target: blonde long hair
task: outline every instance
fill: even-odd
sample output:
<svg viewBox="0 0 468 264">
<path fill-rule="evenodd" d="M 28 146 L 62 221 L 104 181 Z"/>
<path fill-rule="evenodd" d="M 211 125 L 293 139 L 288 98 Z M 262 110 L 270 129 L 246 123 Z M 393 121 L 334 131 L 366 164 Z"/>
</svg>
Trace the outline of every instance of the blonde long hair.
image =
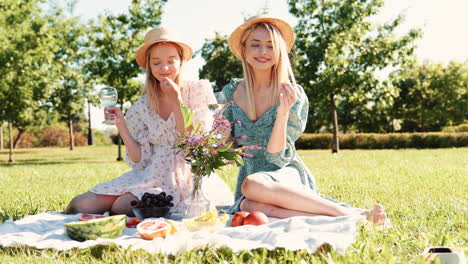
<svg viewBox="0 0 468 264">
<path fill-rule="evenodd" d="M 261 22 L 252 25 L 246 29 L 244 31 L 240 39 L 242 48 L 242 62 L 244 77 L 246 81 L 244 93 L 246 95 L 247 113 L 246 113 L 251 120 L 255 120 L 257 119 L 253 92 L 254 80 L 253 70 L 246 60 L 245 51 L 246 42 L 254 30 L 260 27 L 264 27 L 269 32 L 272 43 L 274 55 L 274 64 L 271 71 L 271 81 L 273 89 L 272 98 L 272 105 L 279 104 L 279 94 L 282 82 L 289 82 L 296 85 L 296 83 L 289 58 L 286 44 L 278 28 L 268 23 Z"/>
<path fill-rule="evenodd" d="M 159 113 L 159 107 L 158 103 L 157 96 L 161 91 L 160 82 L 153 76 L 150 65 L 150 53 L 151 49 L 159 45 L 171 45 L 176 48 L 180 57 L 181 61 L 179 72 L 174 81 L 179 87 L 182 92 L 183 88 L 184 81 L 183 76 L 183 70 L 185 66 L 184 54 L 183 53 L 182 48 L 178 45 L 174 43 L 170 42 L 158 42 L 153 45 L 147 49 L 146 60 L 146 75 L 145 88 L 143 94 L 147 94 L 147 100 L 151 108 L 155 113 Z"/>
</svg>

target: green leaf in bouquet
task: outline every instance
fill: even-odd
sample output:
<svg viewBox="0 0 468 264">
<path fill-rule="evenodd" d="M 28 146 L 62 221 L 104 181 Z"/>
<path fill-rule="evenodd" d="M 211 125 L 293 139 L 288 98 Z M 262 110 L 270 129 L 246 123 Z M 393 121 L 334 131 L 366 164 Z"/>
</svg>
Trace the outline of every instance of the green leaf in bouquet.
<svg viewBox="0 0 468 264">
<path fill-rule="evenodd" d="M 244 164 L 243 160 L 241 156 L 235 155 L 235 161 L 237 162 L 238 166 L 240 166 L 244 165 Z"/>
<path fill-rule="evenodd" d="M 196 131 L 194 133 L 198 132 L 200 128 L 201 124 L 199 121 L 195 126 L 193 130 L 194 131 Z"/>
<path fill-rule="evenodd" d="M 213 169 L 209 167 L 211 166 L 207 166 L 206 168 L 205 166 L 205 172 L 206 176 L 209 176 L 211 174 L 212 170 Z"/>
<path fill-rule="evenodd" d="M 218 160 L 214 162 L 213 165 L 214 168 L 219 168 L 227 164 L 222 160 Z"/>
<path fill-rule="evenodd" d="M 228 160 L 235 160 L 236 155 L 237 157 L 236 153 L 232 152 L 220 152 L 223 157 Z"/>
<path fill-rule="evenodd" d="M 217 149 L 215 149 L 219 152 L 224 152 L 228 150 L 232 147 L 233 142 L 230 143 L 224 146 Z"/>
<path fill-rule="evenodd" d="M 193 161 L 191 163 L 192 166 L 197 166 L 201 164 L 201 161 L 197 160 Z"/>
<path fill-rule="evenodd" d="M 188 108 L 181 104 L 180 106 L 181 110 L 183 116 L 185 129 L 186 129 L 192 125 L 193 121 L 193 112 Z"/>
</svg>

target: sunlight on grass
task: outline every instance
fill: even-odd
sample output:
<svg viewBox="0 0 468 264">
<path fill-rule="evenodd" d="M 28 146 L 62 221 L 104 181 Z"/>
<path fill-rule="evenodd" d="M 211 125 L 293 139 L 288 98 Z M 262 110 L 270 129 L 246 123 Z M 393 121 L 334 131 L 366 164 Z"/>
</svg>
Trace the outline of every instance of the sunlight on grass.
<svg viewBox="0 0 468 264">
<path fill-rule="evenodd" d="M 0 262 L 11 263 L 68 263 L 72 262 L 85 263 L 95 262 L 106 263 L 138 263 L 145 262 L 164 263 L 168 262 L 187 263 L 218 263 L 224 261 L 231 263 L 299 263 L 302 259 L 308 263 L 324 263 L 332 261 L 340 263 L 405 263 L 410 262 L 423 263 L 422 252 L 427 246 L 436 245 L 467 247 L 468 234 L 466 227 L 468 176 L 468 148 L 453 149 L 407 150 L 344 150 L 338 155 L 332 155 L 326 150 L 298 151 L 301 157 L 315 176 L 321 192 L 357 207 L 368 208 L 377 202 L 385 206 L 393 225 L 392 229 L 378 230 L 369 225 L 362 225 L 356 241 L 343 256 L 330 249 L 323 248 L 313 255 L 301 251 L 293 252 L 280 249 L 270 251 L 262 249 L 233 253 L 229 248 L 195 250 L 175 256 L 152 255 L 140 250 L 134 251 L 113 246 L 100 246 L 89 249 L 60 252 L 52 250 L 38 250 L 26 247 L 16 248 L 1 248 Z M 74 152 L 64 148 L 19 149 L 14 152 L 16 164 L 8 164 L 8 153 L 5 149 L 0 154 L 0 221 L 20 218 L 26 215 L 49 211 L 62 211 L 72 197 L 88 190 L 96 184 L 117 177 L 130 169 L 124 162 L 116 162 L 117 150 L 114 146 L 78 147 Z M 234 191 L 237 168 L 229 167 L 218 172 Z"/>
</svg>

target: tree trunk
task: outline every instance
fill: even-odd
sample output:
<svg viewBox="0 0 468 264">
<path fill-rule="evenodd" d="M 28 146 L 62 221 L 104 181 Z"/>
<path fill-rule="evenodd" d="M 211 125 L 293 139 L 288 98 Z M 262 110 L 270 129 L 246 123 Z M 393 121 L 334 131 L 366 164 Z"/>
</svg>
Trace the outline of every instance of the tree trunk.
<svg viewBox="0 0 468 264">
<path fill-rule="evenodd" d="M 122 142 L 120 135 L 120 134 L 119 132 L 117 136 L 118 148 L 118 154 L 117 161 L 121 161 L 123 160 L 121 152 L 121 148 Z"/>
<path fill-rule="evenodd" d="M 25 129 L 18 129 L 18 134 L 15 139 L 13 143 L 13 148 L 16 149 L 20 142 L 25 132 Z"/>
<path fill-rule="evenodd" d="M 0 151 L 2 151 L 4 147 L 3 142 L 3 124 L 4 123 L 0 122 Z"/>
<path fill-rule="evenodd" d="M 121 150 L 122 142 L 119 131 L 117 136 L 118 148 L 118 154 L 117 161 L 121 161 L 123 160 Z M 119 98 L 119 102 L 120 106 L 123 106 L 123 101 L 122 97 L 118 96 L 121 98 Z"/>
<path fill-rule="evenodd" d="M 12 129 L 13 131 L 12 126 L 12 122 L 10 121 L 8 122 L 9 128 L 9 137 L 10 141 L 8 142 L 10 142 L 9 146 L 10 144 L 9 155 L 9 161 L 7 162 L 11 163 L 14 163 L 15 161 L 13 159 L 13 140 Z"/>
<path fill-rule="evenodd" d="M 74 143 L 73 126 L 73 121 L 71 117 L 69 117 L 69 143 L 71 152 L 73 149 L 74 151 L 74 144 L 76 143 Z"/>
<path fill-rule="evenodd" d="M 333 93 L 330 93 L 331 114 L 331 115 L 333 127 L 333 132 L 332 149 L 332 153 L 338 153 L 339 151 L 339 142 L 338 131 L 339 133 L 338 126 L 338 120 L 337 115 L 336 106 Z"/>
<path fill-rule="evenodd" d="M 94 144 L 93 141 L 93 137 L 91 123 L 91 115 L 90 108 L 91 106 L 89 100 L 88 103 L 88 145 L 92 145 Z"/>
</svg>

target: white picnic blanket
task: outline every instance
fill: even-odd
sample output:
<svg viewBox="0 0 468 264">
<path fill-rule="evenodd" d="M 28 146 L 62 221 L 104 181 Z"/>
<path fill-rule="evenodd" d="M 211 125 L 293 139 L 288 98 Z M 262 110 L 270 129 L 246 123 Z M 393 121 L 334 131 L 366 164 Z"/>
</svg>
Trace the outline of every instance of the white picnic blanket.
<svg viewBox="0 0 468 264">
<path fill-rule="evenodd" d="M 231 248 L 235 252 L 260 248 L 274 249 L 280 247 L 290 250 L 300 250 L 304 249 L 311 253 L 315 252 L 320 246 L 326 243 L 331 245 L 336 251 L 342 253 L 354 242 L 356 235 L 356 224 L 360 218 L 356 216 L 336 217 L 317 216 L 313 217 L 295 217 L 278 220 L 273 219 L 269 224 L 258 226 L 225 227 L 213 233 L 202 231 L 195 232 L 181 231 L 164 239 L 158 238 L 151 241 L 141 239 L 134 228 L 126 228 L 120 237 L 113 239 L 101 239 L 78 242 L 70 239 L 66 234 L 64 223 L 78 221 L 78 215 L 67 215 L 54 212 L 49 212 L 36 215 L 30 215 L 16 221 L 8 220 L 0 225 L 0 246 L 9 247 L 29 246 L 40 249 L 51 248 L 62 251 L 77 248 L 83 249 L 96 245 L 114 243 L 125 248 L 130 248 L 134 250 L 143 249 L 151 253 L 161 252 L 165 254 L 174 254 L 208 246 L 218 248 L 223 246 Z"/>
</svg>

